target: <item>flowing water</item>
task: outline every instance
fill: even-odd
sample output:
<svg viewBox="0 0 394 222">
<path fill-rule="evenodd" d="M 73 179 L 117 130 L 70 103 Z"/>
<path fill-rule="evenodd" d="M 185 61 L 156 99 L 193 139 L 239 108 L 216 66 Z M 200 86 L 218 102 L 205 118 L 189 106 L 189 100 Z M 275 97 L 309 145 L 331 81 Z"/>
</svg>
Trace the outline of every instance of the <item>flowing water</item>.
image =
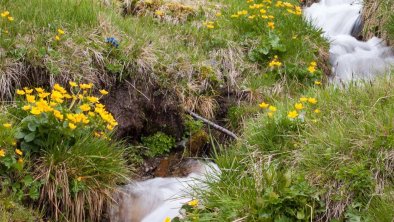
<svg viewBox="0 0 394 222">
<path fill-rule="evenodd" d="M 168 177 L 164 178 L 160 177 L 155 178 L 130 184 L 124 187 L 115 198 L 118 204 L 112 207 L 110 213 L 111 221 L 118 222 L 163 222 L 167 217 L 172 219 L 180 215 L 180 210 L 182 206 L 192 200 L 196 189 L 206 189 L 205 181 L 210 180 L 215 180 L 220 171 L 215 163 L 193 160 L 189 160 L 185 166 L 189 173 L 187 177 Z"/>
<path fill-rule="evenodd" d="M 394 64 L 394 54 L 392 48 L 386 46 L 384 41 L 375 37 L 365 42 L 358 40 L 351 34 L 361 30 L 361 20 L 362 0 L 322 0 L 318 3 L 315 3 L 304 10 L 304 15 L 316 27 L 321 28 L 324 32 L 324 36 L 331 42 L 330 51 L 330 62 L 332 66 L 332 74 L 331 81 L 335 83 L 345 83 L 354 80 L 367 80 L 372 78 L 377 75 L 389 72 Z"/>
<path fill-rule="evenodd" d="M 338 83 L 361 79 L 369 79 L 373 77 L 377 74 L 389 71 L 394 63 L 394 55 L 392 49 L 386 46 L 384 42 L 378 38 L 373 38 L 366 42 L 359 41 L 350 34 L 360 32 L 362 2 L 355 0 L 322 0 L 318 3 L 315 3 L 303 10 L 305 15 L 316 27 L 322 28 L 325 37 L 331 42 L 330 53 L 330 59 L 333 74 L 332 81 Z M 221 174 L 219 168 L 213 163 L 198 161 L 193 161 L 188 166 L 190 174 L 186 177 L 171 177 L 163 178 L 159 177 L 144 181 L 136 182 L 125 186 L 119 194 L 115 197 L 118 203 L 116 206 L 112 207 L 110 215 L 111 221 L 122 222 L 163 222 L 167 217 L 172 218 L 180 215 L 181 206 L 193 199 L 193 188 L 203 189 L 207 188 L 204 182 L 209 176 Z"/>
</svg>

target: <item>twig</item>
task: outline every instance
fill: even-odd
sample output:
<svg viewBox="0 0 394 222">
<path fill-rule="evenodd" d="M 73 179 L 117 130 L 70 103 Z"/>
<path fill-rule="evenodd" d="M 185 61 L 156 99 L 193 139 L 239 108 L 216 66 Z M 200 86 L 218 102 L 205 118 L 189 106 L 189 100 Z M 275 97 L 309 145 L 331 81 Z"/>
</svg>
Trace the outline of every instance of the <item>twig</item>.
<svg viewBox="0 0 394 222">
<path fill-rule="evenodd" d="M 238 138 L 236 134 L 216 124 L 209 120 L 208 120 L 193 112 L 188 110 L 186 110 L 186 114 L 187 113 L 196 119 L 200 120 L 206 124 L 223 133 L 237 140 Z"/>
</svg>

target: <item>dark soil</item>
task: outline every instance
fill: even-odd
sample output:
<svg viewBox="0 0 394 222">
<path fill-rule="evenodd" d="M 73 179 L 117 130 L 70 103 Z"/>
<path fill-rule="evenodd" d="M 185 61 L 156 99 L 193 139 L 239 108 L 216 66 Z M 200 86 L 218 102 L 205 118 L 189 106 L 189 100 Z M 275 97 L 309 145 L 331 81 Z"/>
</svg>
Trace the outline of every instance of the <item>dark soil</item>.
<svg viewBox="0 0 394 222">
<path fill-rule="evenodd" d="M 132 140 L 130 141 L 138 141 L 141 136 L 145 136 L 160 131 L 172 136 L 179 140 L 182 137 L 184 129 L 182 117 L 182 110 L 178 99 L 174 92 L 169 89 L 162 89 L 159 85 L 152 82 L 145 81 L 144 79 L 139 79 L 137 80 L 133 80 L 123 81 L 112 88 L 109 96 L 105 97 L 102 102 L 106 105 L 107 109 L 114 115 L 119 124 L 117 131 L 117 136 L 120 138 L 127 138 Z"/>
</svg>

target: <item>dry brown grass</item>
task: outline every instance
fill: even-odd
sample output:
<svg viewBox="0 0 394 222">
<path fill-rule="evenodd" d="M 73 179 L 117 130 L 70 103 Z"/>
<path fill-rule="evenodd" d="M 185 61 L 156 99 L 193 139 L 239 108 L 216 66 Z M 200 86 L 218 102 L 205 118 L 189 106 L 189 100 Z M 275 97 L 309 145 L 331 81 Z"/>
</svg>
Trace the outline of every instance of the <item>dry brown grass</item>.
<svg viewBox="0 0 394 222">
<path fill-rule="evenodd" d="M 394 44 L 394 41 L 390 40 L 387 32 L 384 27 L 388 24 L 391 14 L 394 10 L 394 3 L 390 0 L 364 0 L 364 6 L 362 14 L 364 22 L 363 35 L 363 39 L 367 40 L 375 36 L 376 36 L 385 40 L 391 45 Z"/>
<path fill-rule="evenodd" d="M 40 207 L 55 218 L 57 222 L 62 220 L 79 222 L 86 221 L 99 221 L 105 208 L 107 203 L 112 201 L 111 196 L 115 191 L 109 188 L 107 189 L 91 189 L 72 195 L 70 188 L 69 179 L 72 178 L 77 177 L 77 175 L 73 175 L 75 170 L 69 168 L 66 163 L 53 163 L 55 162 L 46 163 L 38 162 L 36 172 L 37 176 L 36 179 L 46 181 L 42 187 L 39 202 Z"/>
</svg>

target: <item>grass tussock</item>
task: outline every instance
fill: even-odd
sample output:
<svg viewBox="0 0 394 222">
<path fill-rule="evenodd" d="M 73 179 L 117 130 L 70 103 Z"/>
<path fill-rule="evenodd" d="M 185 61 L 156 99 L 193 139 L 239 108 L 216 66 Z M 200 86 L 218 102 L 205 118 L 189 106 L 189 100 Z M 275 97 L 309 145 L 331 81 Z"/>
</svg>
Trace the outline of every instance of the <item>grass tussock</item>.
<svg viewBox="0 0 394 222">
<path fill-rule="evenodd" d="M 221 180 L 210 185 L 211 190 L 201 197 L 204 203 L 204 210 L 190 214 L 201 218 L 214 218 L 219 221 L 237 220 L 254 221 L 272 221 L 278 218 L 304 221 L 315 220 L 330 221 L 334 219 L 343 220 L 366 219 L 364 212 L 372 211 L 370 215 L 378 216 L 373 211 L 378 209 L 393 209 L 393 202 L 381 201 L 382 206 L 376 207 L 377 198 L 393 188 L 394 175 L 392 170 L 394 141 L 390 133 L 393 127 L 393 95 L 392 84 L 389 78 L 370 83 L 350 85 L 345 89 L 333 87 L 322 88 L 318 87 L 306 91 L 301 97 L 308 100 L 297 97 L 282 101 L 272 102 L 278 110 L 271 116 L 266 110 L 246 123 L 244 137 L 235 148 L 221 154 L 216 160 L 222 170 Z M 298 115 L 292 115 L 296 103 L 303 103 L 303 107 L 297 111 Z M 287 178 L 282 186 L 282 177 Z M 315 101 L 307 99 L 312 97 Z"/>
<path fill-rule="evenodd" d="M 391 14 L 394 9 L 394 5 L 392 1 L 388 0 L 368 0 L 363 2 L 364 6 L 363 11 L 364 27 L 363 34 L 365 39 L 369 39 L 375 36 L 379 37 L 387 41 L 391 46 L 394 42 L 393 40 L 394 38 L 394 25 L 393 27 L 394 16 Z"/>
</svg>

